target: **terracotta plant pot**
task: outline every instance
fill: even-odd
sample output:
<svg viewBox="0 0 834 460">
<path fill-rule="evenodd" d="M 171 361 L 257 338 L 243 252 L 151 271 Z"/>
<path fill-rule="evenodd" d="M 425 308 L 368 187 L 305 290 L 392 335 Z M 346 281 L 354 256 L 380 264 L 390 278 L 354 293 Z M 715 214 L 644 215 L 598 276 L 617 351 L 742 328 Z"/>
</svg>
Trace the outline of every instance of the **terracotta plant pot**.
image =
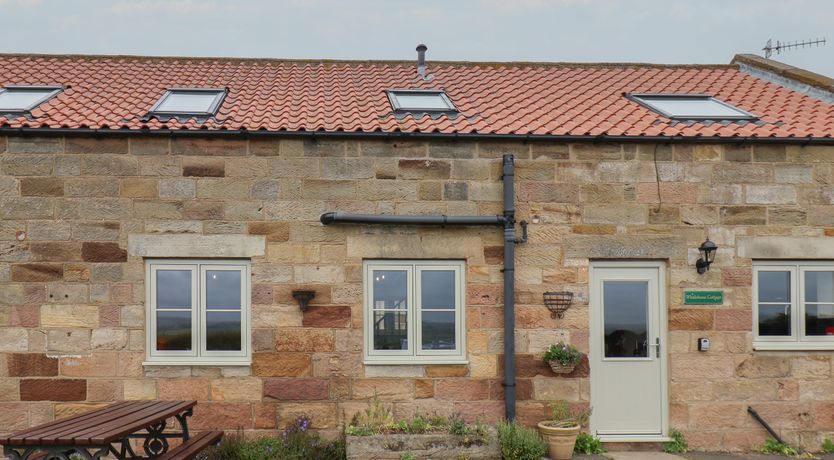
<svg viewBox="0 0 834 460">
<path fill-rule="evenodd" d="M 548 454 L 551 459 L 556 460 L 570 460 L 572 457 L 576 439 L 581 427 L 577 425 L 570 427 L 558 427 L 548 426 L 548 421 L 538 422 L 538 428 L 540 433 L 548 445 Z"/>
<path fill-rule="evenodd" d="M 556 374 L 568 374 L 574 371 L 576 364 L 563 364 L 556 360 L 549 360 L 548 363 L 552 370 Z"/>
</svg>

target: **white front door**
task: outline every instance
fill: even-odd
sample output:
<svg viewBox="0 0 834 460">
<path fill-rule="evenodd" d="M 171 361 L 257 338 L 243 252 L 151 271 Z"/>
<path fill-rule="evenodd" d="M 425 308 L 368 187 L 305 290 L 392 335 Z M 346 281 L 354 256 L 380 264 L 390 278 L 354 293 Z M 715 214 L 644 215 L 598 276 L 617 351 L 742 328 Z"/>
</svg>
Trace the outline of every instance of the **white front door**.
<svg viewBox="0 0 834 460">
<path fill-rule="evenodd" d="M 592 262 L 590 272 L 590 327 L 591 407 L 591 432 L 605 441 L 659 441 L 667 435 L 667 419 L 668 415 L 665 345 L 666 316 L 664 266 L 658 262 Z"/>
</svg>

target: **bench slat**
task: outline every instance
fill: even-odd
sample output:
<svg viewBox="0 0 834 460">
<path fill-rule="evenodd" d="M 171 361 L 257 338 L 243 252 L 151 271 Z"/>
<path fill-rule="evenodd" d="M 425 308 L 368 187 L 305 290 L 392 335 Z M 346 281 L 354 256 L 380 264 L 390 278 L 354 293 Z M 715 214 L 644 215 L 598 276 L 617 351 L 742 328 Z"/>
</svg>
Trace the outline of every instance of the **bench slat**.
<svg viewBox="0 0 834 460">
<path fill-rule="evenodd" d="M 203 450 L 210 445 L 216 444 L 222 439 L 223 431 L 207 431 L 199 434 L 192 437 L 187 441 L 173 449 L 158 457 L 157 460 L 188 460 L 192 459 Z"/>
</svg>

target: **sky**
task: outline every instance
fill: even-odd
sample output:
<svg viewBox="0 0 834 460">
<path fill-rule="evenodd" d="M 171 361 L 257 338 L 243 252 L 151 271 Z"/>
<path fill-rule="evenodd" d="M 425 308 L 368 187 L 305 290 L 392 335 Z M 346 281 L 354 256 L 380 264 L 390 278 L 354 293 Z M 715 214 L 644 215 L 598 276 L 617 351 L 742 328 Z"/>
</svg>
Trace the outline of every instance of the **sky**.
<svg viewBox="0 0 834 460">
<path fill-rule="evenodd" d="M 413 60 L 417 43 L 429 45 L 427 60 L 486 61 L 626 62 L 726 64 L 738 53 L 759 53 L 769 39 L 787 41 L 827 37 L 832 43 L 817 47 L 792 50 L 773 56 L 776 60 L 834 77 L 834 0 L 366 0 L 0 0 L 0 30 L 4 31 L 0 52 L 9 53 L 174 55 L 306 59 Z"/>
</svg>

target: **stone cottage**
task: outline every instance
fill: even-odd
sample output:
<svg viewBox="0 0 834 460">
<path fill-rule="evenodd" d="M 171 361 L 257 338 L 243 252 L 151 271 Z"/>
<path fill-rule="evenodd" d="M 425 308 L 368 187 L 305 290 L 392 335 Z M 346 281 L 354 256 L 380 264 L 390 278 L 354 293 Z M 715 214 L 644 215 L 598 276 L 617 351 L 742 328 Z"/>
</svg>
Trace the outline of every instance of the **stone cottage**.
<svg viewBox="0 0 834 460">
<path fill-rule="evenodd" d="M 746 412 L 750 406 L 789 442 L 814 449 L 834 431 L 834 80 L 754 56 L 738 56 L 731 65 L 590 64 L 351 62 L 85 56 L 0 55 L 0 432 L 6 433 L 125 399 L 197 399 L 192 428 L 274 433 L 296 415 L 307 414 L 324 433 L 336 433 L 375 393 L 402 418 L 418 413 L 453 412 L 490 422 L 511 415 L 530 425 L 547 417 L 547 402 L 558 399 L 593 408 L 590 430 L 608 442 L 658 442 L 678 428 L 695 448 L 737 451 L 758 447 L 768 433 Z M 589 354 L 571 375 L 555 375 L 541 359 L 543 350 L 562 339 Z M 545 293 L 569 293 L 567 309 L 556 315 Z"/>
</svg>

